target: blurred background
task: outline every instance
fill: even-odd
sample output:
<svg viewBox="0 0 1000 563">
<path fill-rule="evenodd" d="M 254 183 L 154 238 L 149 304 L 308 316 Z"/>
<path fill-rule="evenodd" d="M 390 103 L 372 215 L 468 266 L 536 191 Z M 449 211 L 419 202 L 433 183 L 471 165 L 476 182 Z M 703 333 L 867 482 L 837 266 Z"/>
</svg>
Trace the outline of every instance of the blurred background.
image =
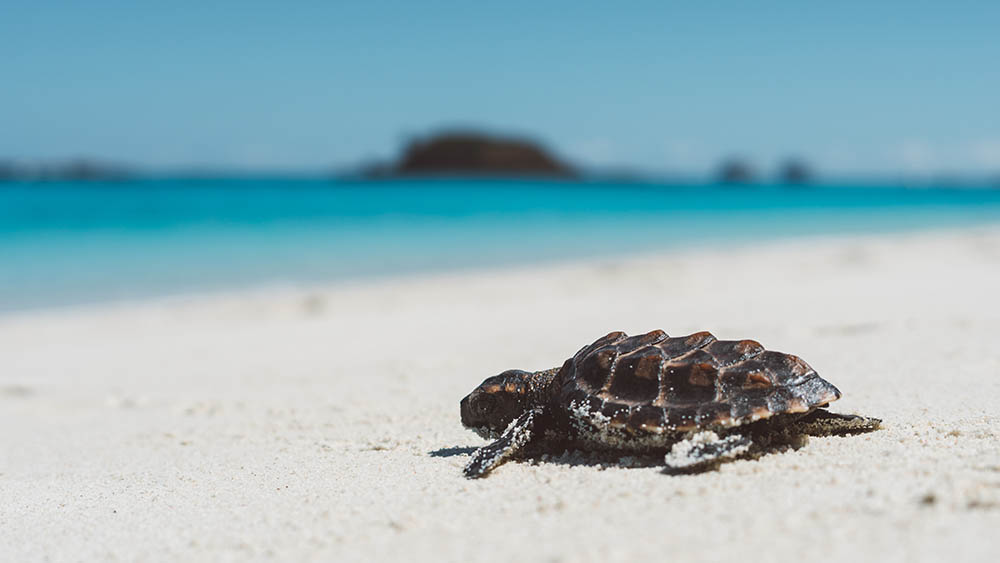
<svg viewBox="0 0 1000 563">
<path fill-rule="evenodd" d="M 570 2 L 510 2 L 492 6 L 453 2 L 395 3 L 124 2 L 32 3 L 15 0 L 4 4 L 0 37 L 0 310 L 18 310 L 277 284 L 297 284 L 728 245 L 814 235 L 895 231 L 995 224 L 1000 220 L 1000 114 L 997 110 L 1000 5 L 985 3 L 845 2 L 827 5 L 784 2 L 631 3 L 626 7 Z"/>
</svg>

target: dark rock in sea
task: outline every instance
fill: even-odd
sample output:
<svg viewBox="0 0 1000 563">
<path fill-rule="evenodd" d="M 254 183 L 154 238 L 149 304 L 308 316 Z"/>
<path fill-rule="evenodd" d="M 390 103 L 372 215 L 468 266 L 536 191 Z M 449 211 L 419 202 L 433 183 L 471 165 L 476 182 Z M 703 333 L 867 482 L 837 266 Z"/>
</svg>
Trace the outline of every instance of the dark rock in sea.
<svg viewBox="0 0 1000 563">
<path fill-rule="evenodd" d="M 17 167 L 13 163 L 5 161 L 0 161 L 0 182 L 7 181 L 13 181 L 19 177 L 19 172 Z"/>
<path fill-rule="evenodd" d="M 778 181 L 785 184 L 805 184 L 810 182 L 813 178 L 813 173 L 809 165 L 802 160 L 793 158 L 785 161 L 781 166 L 778 173 Z"/>
<path fill-rule="evenodd" d="M 22 164 L 0 160 L 0 181 L 44 182 L 49 181 L 102 181 L 126 179 L 132 176 L 131 172 L 124 167 L 83 159 L 60 163 Z"/>
<path fill-rule="evenodd" d="M 132 175 L 131 171 L 124 167 L 115 164 L 83 159 L 77 159 L 56 168 L 56 175 L 57 179 L 73 181 L 105 181 L 126 179 Z"/>
<path fill-rule="evenodd" d="M 473 132 L 449 132 L 410 142 L 400 160 L 392 169 L 393 175 L 416 175 L 465 174 L 495 176 L 525 176 L 570 177 L 576 176 L 575 171 L 534 142 L 523 139 L 499 137 Z M 377 169 L 380 174 L 385 172 L 381 169 Z"/>
<path fill-rule="evenodd" d="M 731 158 L 726 160 L 720 165 L 718 173 L 718 182 L 726 184 L 741 184 L 750 183 L 755 180 L 756 174 L 752 166 L 742 159 L 736 158 Z"/>
</svg>

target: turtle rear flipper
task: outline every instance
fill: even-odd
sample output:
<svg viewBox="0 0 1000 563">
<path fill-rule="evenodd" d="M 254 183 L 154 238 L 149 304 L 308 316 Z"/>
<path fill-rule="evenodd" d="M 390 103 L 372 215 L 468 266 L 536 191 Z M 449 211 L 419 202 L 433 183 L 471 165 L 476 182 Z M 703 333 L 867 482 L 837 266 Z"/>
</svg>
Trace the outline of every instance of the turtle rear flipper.
<svg viewBox="0 0 1000 563">
<path fill-rule="evenodd" d="M 674 444 L 665 458 L 666 472 L 671 473 L 690 473 L 697 472 L 710 468 L 722 461 L 735 458 L 745 454 L 751 449 L 752 441 L 750 437 L 742 434 L 732 434 L 722 437 L 711 431 L 702 431 Z"/>
<path fill-rule="evenodd" d="M 475 451 L 464 470 L 464 475 L 469 478 L 475 478 L 483 476 L 502 463 L 520 453 L 532 440 L 541 435 L 539 427 L 543 418 L 544 408 L 535 408 L 527 411 L 512 422 L 497 440 Z"/>
<path fill-rule="evenodd" d="M 805 434 L 816 436 L 843 435 L 855 434 L 873 431 L 879 428 L 881 424 L 881 419 L 861 416 L 835 413 L 822 409 L 817 409 L 794 422 L 795 428 Z"/>
</svg>

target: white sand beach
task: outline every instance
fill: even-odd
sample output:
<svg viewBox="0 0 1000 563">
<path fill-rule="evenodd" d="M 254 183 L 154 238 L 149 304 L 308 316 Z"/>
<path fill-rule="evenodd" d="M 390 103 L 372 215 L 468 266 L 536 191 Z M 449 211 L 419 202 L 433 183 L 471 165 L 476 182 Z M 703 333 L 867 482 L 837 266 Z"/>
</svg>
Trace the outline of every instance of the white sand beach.
<svg viewBox="0 0 1000 563">
<path fill-rule="evenodd" d="M 0 561 L 244 561 L 248 560 L 545 561 L 997 561 L 1000 534 L 1000 229 L 797 240 L 740 248 L 501 270 L 424 276 L 320 288 L 282 289 L 11 314 L 0 317 Z M 556 366 L 582 346 L 613 329 L 637 334 L 659 327 L 676 336 L 705 329 L 724 339 L 754 338 L 771 349 L 798 354 L 845 393 L 830 409 L 884 418 L 882 430 L 860 436 L 811 438 L 804 448 L 726 464 L 717 471 L 672 477 L 655 468 L 596 464 L 577 454 L 503 465 L 487 478 L 470 482 L 460 474 L 469 448 L 485 443 L 459 424 L 458 401 L 484 378 L 509 368 L 540 369 Z"/>
</svg>

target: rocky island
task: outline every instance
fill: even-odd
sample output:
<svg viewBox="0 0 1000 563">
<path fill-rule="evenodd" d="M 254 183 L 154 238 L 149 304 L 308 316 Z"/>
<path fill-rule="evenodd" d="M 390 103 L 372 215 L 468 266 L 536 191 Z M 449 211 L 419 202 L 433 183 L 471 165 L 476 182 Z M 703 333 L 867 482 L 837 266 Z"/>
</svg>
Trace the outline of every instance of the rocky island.
<svg viewBox="0 0 1000 563">
<path fill-rule="evenodd" d="M 370 166 L 363 171 L 363 175 L 369 177 L 382 177 L 424 175 L 528 176 L 556 177 L 569 178 L 577 175 L 574 169 L 551 154 L 537 143 L 525 139 L 495 136 L 477 132 L 447 132 L 415 140 L 409 143 L 396 163 Z"/>
<path fill-rule="evenodd" d="M 108 181 L 129 179 L 133 176 L 132 171 L 124 166 L 86 159 L 76 159 L 64 162 L 48 162 L 28 164 L 7 160 L 0 160 L 0 182 L 42 182 L 65 181 Z"/>
</svg>

